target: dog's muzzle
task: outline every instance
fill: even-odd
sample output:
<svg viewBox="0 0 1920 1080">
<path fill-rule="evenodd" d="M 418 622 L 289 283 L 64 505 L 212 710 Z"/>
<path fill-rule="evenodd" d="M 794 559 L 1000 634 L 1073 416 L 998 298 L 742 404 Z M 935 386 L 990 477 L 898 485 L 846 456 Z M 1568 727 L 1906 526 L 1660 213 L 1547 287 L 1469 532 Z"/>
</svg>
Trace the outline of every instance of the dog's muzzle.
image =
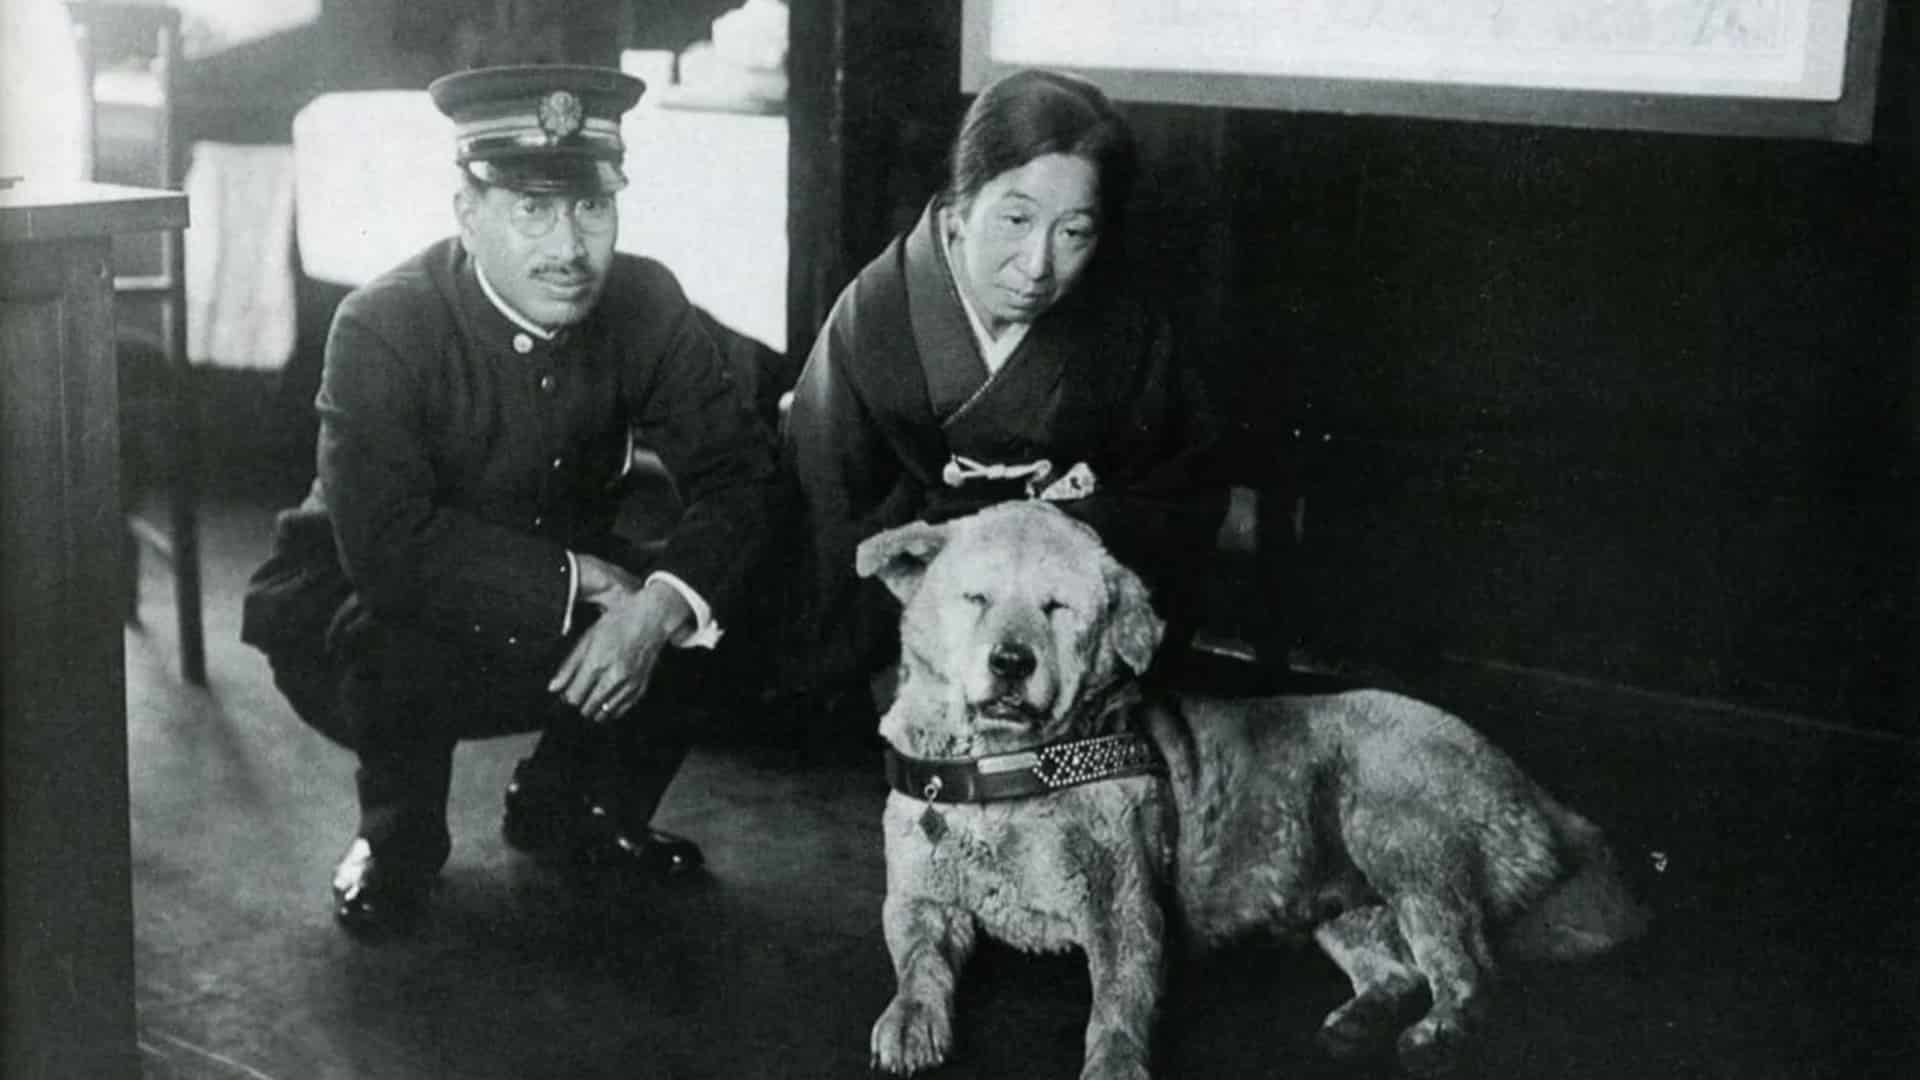
<svg viewBox="0 0 1920 1080">
<path fill-rule="evenodd" d="M 1008 683 L 1022 682 L 1032 675 L 1038 665 L 1037 657 L 1029 646 L 1015 642 L 1003 641 L 996 645 L 989 654 L 987 661 L 988 670 L 995 679 Z"/>
<path fill-rule="evenodd" d="M 1047 718 L 1047 703 L 1033 700 L 1036 690 L 1034 677 L 1040 665 L 1033 647 L 1018 641 L 1002 640 L 994 645 L 985 659 L 986 675 L 984 694 L 968 703 L 973 719 L 1026 727 L 1036 726 Z"/>
</svg>

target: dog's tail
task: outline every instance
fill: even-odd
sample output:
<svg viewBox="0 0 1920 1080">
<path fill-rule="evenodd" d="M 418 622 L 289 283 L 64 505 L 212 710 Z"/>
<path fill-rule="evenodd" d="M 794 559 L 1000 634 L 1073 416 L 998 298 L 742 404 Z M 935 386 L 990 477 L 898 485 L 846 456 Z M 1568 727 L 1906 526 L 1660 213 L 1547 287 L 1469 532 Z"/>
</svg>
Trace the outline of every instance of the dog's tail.
<svg viewBox="0 0 1920 1080">
<path fill-rule="evenodd" d="M 1516 959 L 1564 961 L 1593 957 L 1636 938 L 1646 931 L 1650 920 L 1647 910 L 1632 896 L 1613 853 L 1598 828 L 1579 815 L 1562 807 L 1553 807 L 1573 872 L 1554 889 L 1526 909 L 1506 931 L 1503 952 Z"/>
</svg>

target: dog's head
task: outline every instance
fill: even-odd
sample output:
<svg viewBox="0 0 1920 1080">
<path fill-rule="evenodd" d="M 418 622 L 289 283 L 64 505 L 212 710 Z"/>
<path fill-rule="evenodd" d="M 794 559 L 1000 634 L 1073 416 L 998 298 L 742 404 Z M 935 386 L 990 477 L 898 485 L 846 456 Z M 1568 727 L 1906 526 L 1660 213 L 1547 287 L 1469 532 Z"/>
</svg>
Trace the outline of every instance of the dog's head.
<svg viewBox="0 0 1920 1080">
<path fill-rule="evenodd" d="M 876 535 L 859 546 L 855 562 L 860 576 L 878 578 L 904 603 L 902 634 L 904 678 L 897 705 L 882 722 L 882 733 L 902 752 L 929 757 L 961 757 L 1018 750 L 1068 734 L 1077 702 L 1147 668 L 1164 632 L 1140 579 L 1110 556 L 1092 529 L 1042 501 L 1009 502 L 941 525 L 914 523 Z"/>
</svg>

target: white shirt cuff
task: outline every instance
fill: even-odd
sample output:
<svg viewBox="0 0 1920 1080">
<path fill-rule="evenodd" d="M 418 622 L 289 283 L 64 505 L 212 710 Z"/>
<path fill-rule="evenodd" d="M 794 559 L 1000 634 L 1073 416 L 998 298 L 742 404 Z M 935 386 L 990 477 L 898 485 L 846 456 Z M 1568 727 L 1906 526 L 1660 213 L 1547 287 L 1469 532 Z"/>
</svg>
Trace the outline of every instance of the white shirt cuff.
<svg viewBox="0 0 1920 1080">
<path fill-rule="evenodd" d="M 673 574 L 663 571 L 654 571 L 647 577 L 646 584 L 659 579 L 680 594 L 692 610 L 695 620 L 693 629 L 671 643 L 676 647 L 712 649 L 717 646 L 724 632 L 713 620 L 711 608 L 705 600 L 685 582 Z"/>
<path fill-rule="evenodd" d="M 568 598 L 564 611 L 561 632 L 563 638 L 570 635 L 574 609 L 578 601 L 579 589 L 579 572 L 577 555 L 569 549 L 566 553 L 568 568 Z"/>
</svg>

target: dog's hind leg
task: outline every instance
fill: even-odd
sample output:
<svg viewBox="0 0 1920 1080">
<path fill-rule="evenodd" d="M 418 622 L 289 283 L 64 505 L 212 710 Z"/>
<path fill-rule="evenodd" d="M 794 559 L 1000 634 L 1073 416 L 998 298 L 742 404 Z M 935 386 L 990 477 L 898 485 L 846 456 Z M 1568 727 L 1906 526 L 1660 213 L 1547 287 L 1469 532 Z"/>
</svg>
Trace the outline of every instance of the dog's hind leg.
<svg viewBox="0 0 1920 1080">
<path fill-rule="evenodd" d="M 1493 964 L 1479 910 L 1461 880 L 1424 884 L 1420 891 L 1389 894 L 1389 900 L 1410 954 L 1426 979 L 1432 1003 L 1425 1017 L 1404 1031 L 1397 1040 L 1401 1064 L 1414 1075 L 1433 1075 L 1449 1071 L 1484 1014 Z M 1457 870 L 1457 877 L 1465 878 L 1465 870 Z"/>
<path fill-rule="evenodd" d="M 1314 936 L 1321 949 L 1347 974 L 1355 996 L 1328 1014 L 1317 1036 L 1322 1047 L 1333 1057 L 1344 1060 L 1365 1056 L 1384 1043 L 1421 1004 L 1426 984 L 1406 946 L 1393 912 L 1381 903 L 1347 910 L 1316 928 Z"/>
<path fill-rule="evenodd" d="M 873 1027 L 870 1041 L 871 1067 L 902 1076 L 943 1063 L 952 1043 L 954 999 L 958 973 L 975 946 L 976 930 L 971 914 L 960 908 L 927 900 L 888 895 L 883 905 L 883 928 L 898 980 L 896 994 Z"/>
<path fill-rule="evenodd" d="M 1417 1076 L 1447 1071 L 1485 1012 L 1494 966 L 1476 880 L 1480 857 L 1471 840 L 1456 835 L 1457 824 L 1415 800 L 1379 800 L 1354 808 L 1345 824 L 1344 835 L 1351 859 L 1392 911 L 1408 953 L 1427 983 L 1432 1002 L 1427 1015 L 1399 1035 L 1398 1052 L 1402 1065 Z"/>
</svg>

